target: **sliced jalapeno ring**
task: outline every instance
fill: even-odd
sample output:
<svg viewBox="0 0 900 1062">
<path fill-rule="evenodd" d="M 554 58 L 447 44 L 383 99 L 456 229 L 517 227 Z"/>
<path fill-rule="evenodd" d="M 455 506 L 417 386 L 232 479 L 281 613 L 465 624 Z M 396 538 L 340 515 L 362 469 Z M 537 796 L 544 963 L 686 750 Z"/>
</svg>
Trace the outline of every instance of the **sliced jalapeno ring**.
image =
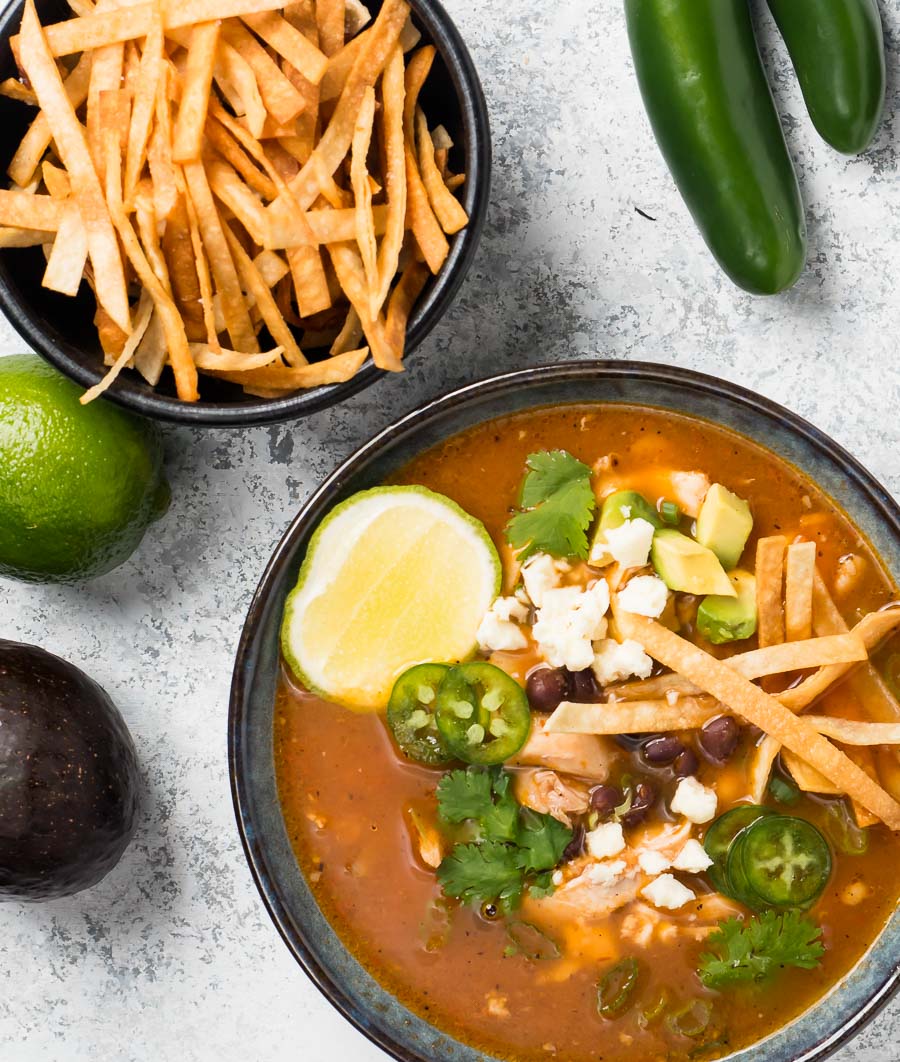
<svg viewBox="0 0 900 1062">
<path fill-rule="evenodd" d="M 730 847 L 737 836 L 748 826 L 760 818 L 775 813 L 770 809 L 758 804 L 737 806 L 716 819 L 707 830 L 704 840 L 704 847 L 713 864 L 707 871 L 710 880 L 716 890 L 729 895 L 730 891 L 726 875 L 726 863 Z"/>
<path fill-rule="evenodd" d="M 387 708 L 387 721 L 396 742 L 405 756 L 417 762 L 432 766 L 439 766 L 452 761 L 453 755 L 448 749 L 437 726 L 435 715 L 438 688 L 449 670 L 448 665 L 435 663 L 416 665 L 404 672 L 397 680 L 393 688 Z"/>
<path fill-rule="evenodd" d="M 615 1018 L 622 1014 L 630 1005 L 640 972 L 638 963 L 632 956 L 622 960 L 613 966 L 599 982 L 597 992 L 597 1003 L 599 1015 L 608 1018 Z"/>
<path fill-rule="evenodd" d="M 768 906 L 780 908 L 808 907 L 821 895 L 831 874 L 832 858 L 828 843 L 816 827 L 804 819 L 788 816 L 770 816 L 753 823 L 740 838 L 740 857 L 743 870 L 752 892 Z"/>
<path fill-rule="evenodd" d="M 446 673 L 437 691 L 436 706 L 436 724 L 445 745 L 455 757 L 472 764 L 489 765 L 502 763 L 518 752 L 528 738 L 531 725 L 531 714 L 528 699 L 522 687 L 501 669 L 486 662 L 476 661 L 451 667 Z"/>
<path fill-rule="evenodd" d="M 770 905 L 756 894 L 746 873 L 743 861 L 743 842 L 746 832 L 746 828 L 734 838 L 727 854 L 724 877 L 725 885 L 724 891 L 726 895 L 742 903 L 753 911 L 762 912 Z"/>
</svg>

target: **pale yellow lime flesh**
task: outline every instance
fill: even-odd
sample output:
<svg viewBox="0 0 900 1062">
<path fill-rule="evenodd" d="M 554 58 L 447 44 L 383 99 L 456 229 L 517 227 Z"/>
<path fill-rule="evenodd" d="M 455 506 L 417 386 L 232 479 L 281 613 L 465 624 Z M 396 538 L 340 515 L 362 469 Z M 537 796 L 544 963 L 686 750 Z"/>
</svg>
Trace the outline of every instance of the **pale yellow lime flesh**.
<svg viewBox="0 0 900 1062">
<path fill-rule="evenodd" d="M 447 498 L 420 487 L 386 487 L 355 494 L 331 513 L 313 536 L 295 589 L 288 598 L 282 632 L 282 649 L 290 667 L 304 684 L 328 699 L 362 711 L 384 709 L 396 678 L 408 667 L 426 661 L 452 662 L 464 659 L 475 651 L 477 626 L 499 590 L 501 568 L 497 552 L 484 526 Z"/>
</svg>

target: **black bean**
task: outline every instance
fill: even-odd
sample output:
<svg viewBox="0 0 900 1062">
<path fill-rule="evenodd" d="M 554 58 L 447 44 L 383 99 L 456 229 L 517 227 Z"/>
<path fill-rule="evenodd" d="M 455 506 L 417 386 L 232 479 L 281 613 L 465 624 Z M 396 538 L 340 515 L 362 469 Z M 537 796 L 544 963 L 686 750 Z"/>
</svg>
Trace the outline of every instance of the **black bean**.
<svg viewBox="0 0 900 1062">
<path fill-rule="evenodd" d="M 642 753 L 647 762 L 655 766 L 663 766 L 671 764 L 685 750 L 685 746 L 678 738 L 671 735 L 661 735 L 650 740 L 643 746 Z"/>
<path fill-rule="evenodd" d="M 741 733 L 740 728 L 736 721 L 731 716 L 719 716 L 706 724 L 702 729 L 699 736 L 699 743 L 702 750 L 709 759 L 716 763 L 724 763 L 732 756 L 740 740 Z"/>
<path fill-rule="evenodd" d="M 696 774 L 699 767 L 699 761 L 697 756 L 693 749 L 685 748 L 678 756 L 675 760 L 673 766 L 676 777 L 681 778 Z"/>
<path fill-rule="evenodd" d="M 590 668 L 577 672 L 567 672 L 571 700 L 580 703 L 597 703 L 600 699 L 601 691 L 592 670 Z"/>
<path fill-rule="evenodd" d="M 641 823 L 646 817 L 655 800 L 656 794 L 652 786 L 646 782 L 638 782 L 632 792 L 632 801 L 630 809 L 619 818 L 623 826 L 632 827 Z"/>
<path fill-rule="evenodd" d="M 620 788 L 608 785 L 599 785 L 590 790 L 590 807 L 602 816 L 610 814 L 613 810 L 624 802 L 624 794 Z"/>
<path fill-rule="evenodd" d="M 577 823 L 574 828 L 572 839 L 566 847 L 562 856 L 562 862 L 567 862 L 576 859 L 583 853 L 584 849 L 586 831 L 583 823 Z"/>
<path fill-rule="evenodd" d="M 560 703 L 568 698 L 570 692 L 567 672 L 563 669 L 543 667 L 533 671 L 528 675 L 526 683 L 526 690 L 529 701 L 533 709 L 544 712 L 555 710 Z"/>
</svg>

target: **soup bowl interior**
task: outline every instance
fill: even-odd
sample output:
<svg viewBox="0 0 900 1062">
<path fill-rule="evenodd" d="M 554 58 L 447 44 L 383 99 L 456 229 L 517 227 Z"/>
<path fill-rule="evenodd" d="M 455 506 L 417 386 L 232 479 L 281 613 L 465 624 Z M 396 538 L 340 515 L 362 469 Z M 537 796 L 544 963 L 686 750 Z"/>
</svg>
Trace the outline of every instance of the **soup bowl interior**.
<svg viewBox="0 0 900 1062">
<path fill-rule="evenodd" d="M 442 123 L 455 143 L 448 160 L 452 171 L 467 174 L 460 196 L 470 220 L 465 228 L 449 238 L 450 252 L 439 274 L 430 279 L 414 308 L 407 327 L 406 358 L 412 355 L 448 308 L 473 259 L 483 227 L 489 194 L 491 157 L 489 121 L 481 85 L 464 41 L 438 0 L 411 0 L 414 22 L 422 34 L 422 44 L 434 44 L 438 53 L 421 95 L 422 105 L 432 127 Z M 74 299 L 41 287 L 46 262 L 41 248 L 0 248 L 0 308 L 26 342 L 59 370 L 85 388 L 95 385 L 104 374 L 103 357 L 93 320 L 96 301 L 85 282 Z M 203 375 L 199 403 L 178 401 L 171 372 L 166 372 L 155 388 L 134 371 L 123 372 L 106 392 L 106 398 L 154 419 L 212 425 L 253 425 L 298 417 L 336 404 L 377 381 L 385 374 L 369 359 L 350 381 L 303 390 L 287 397 L 264 399 L 246 394 L 239 385 Z M 31 106 L 0 96 L 0 168 L 4 172 L 36 112 Z M 9 40 L 19 30 L 25 0 L 15 0 L 0 15 L 0 80 L 18 76 Z M 72 14 L 64 0 L 36 0 L 38 14 L 44 24 L 59 22 Z M 381 0 L 366 3 L 374 15 L 381 8 Z"/>
<path fill-rule="evenodd" d="M 294 583 L 311 534 L 330 508 L 354 492 L 379 484 L 425 449 L 486 420 L 541 406 L 598 402 L 639 404 L 699 417 L 742 433 L 800 469 L 853 518 L 895 579 L 900 575 L 900 510 L 887 492 L 844 450 L 797 416 L 744 389 L 688 371 L 641 363 L 597 362 L 529 369 L 477 383 L 436 401 L 390 427 L 350 458 L 305 504 L 274 553 L 253 601 L 240 643 L 233 680 L 229 728 L 229 758 L 236 813 L 247 857 L 265 904 L 289 948 L 326 997 L 369 1038 L 400 1060 L 442 1059 L 475 1062 L 489 1057 L 442 1033 L 403 1007 L 351 956 L 323 916 L 294 857 L 279 807 L 273 752 L 273 714 L 280 667 L 278 635 L 285 598 Z M 895 958 L 900 941 L 900 915 L 895 915 L 850 975 L 803 1015 L 759 1044 L 727 1057 L 744 1062 L 784 1062 L 823 1058 L 856 1032 L 888 1000 L 900 977 Z"/>
</svg>

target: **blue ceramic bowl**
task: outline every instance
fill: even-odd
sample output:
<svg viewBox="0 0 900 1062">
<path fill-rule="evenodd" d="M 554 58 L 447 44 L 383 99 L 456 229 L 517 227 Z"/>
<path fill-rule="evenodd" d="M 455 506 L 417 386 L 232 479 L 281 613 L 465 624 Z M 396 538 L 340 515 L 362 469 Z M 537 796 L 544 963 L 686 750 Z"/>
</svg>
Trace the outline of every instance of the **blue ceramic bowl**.
<svg viewBox="0 0 900 1062">
<path fill-rule="evenodd" d="M 293 586 L 311 534 L 330 509 L 352 493 L 378 484 L 418 453 L 456 433 L 491 418 L 539 406 L 564 403 L 617 402 L 646 404 L 700 417 L 743 433 L 801 469 L 850 514 L 896 579 L 900 574 L 900 506 L 852 456 L 810 424 L 774 403 L 734 385 L 686 370 L 635 362 L 600 361 L 529 369 L 475 383 L 424 406 L 382 432 L 343 464 L 304 505 L 274 553 L 253 600 L 240 643 L 233 678 L 229 726 L 230 771 L 237 819 L 249 864 L 269 913 L 294 956 L 329 1001 L 367 1037 L 402 1062 L 491 1062 L 487 1057 L 437 1030 L 399 1004 L 350 955 L 323 916 L 294 858 L 278 804 L 273 757 L 273 710 L 279 667 L 278 634 L 286 595 Z M 735 1062 L 809 1062 L 825 1058 L 864 1026 L 891 997 L 900 979 L 900 916 L 898 912 L 853 971 L 810 1011 L 755 1046 L 728 1057 Z"/>
<path fill-rule="evenodd" d="M 405 356 L 409 360 L 451 304 L 474 258 L 485 220 L 490 189 L 491 145 L 488 113 L 480 82 L 465 43 L 439 0 L 410 0 L 415 24 L 422 32 L 422 43 L 433 43 L 438 54 L 422 93 L 423 108 L 433 124 L 442 123 L 455 141 L 449 160 L 453 171 L 467 174 L 460 198 L 469 216 L 469 225 L 450 238 L 450 253 L 438 275 L 430 279 L 412 311 L 407 329 Z M 85 389 L 98 383 L 104 371 L 102 354 L 93 321 L 95 302 L 85 283 L 74 299 L 41 287 L 45 263 L 41 248 L 0 249 L 0 310 L 32 349 Z M 282 398 L 263 399 L 246 394 L 238 385 L 203 376 L 200 401 L 188 404 L 177 399 L 171 374 L 166 372 L 157 387 L 151 387 L 135 371 L 124 371 L 106 392 L 105 398 L 147 417 L 165 421 L 212 426 L 248 426 L 298 418 L 339 403 L 378 381 L 385 375 L 370 358 L 350 381 L 303 390 Z M 3 173 L 33 116 L 33 108 L 0 96 L 0 169 Z M 8 39 L 19 30 L 25 0 L 12 0 L 0 14 L 0 80 L 17 74 Z M 38 13 L 45 25 L 72 15 L 65 0 L 36 0 Z M 381 8 L 381 0 L 366 0 L 373 13 Z"/>
</svg>

